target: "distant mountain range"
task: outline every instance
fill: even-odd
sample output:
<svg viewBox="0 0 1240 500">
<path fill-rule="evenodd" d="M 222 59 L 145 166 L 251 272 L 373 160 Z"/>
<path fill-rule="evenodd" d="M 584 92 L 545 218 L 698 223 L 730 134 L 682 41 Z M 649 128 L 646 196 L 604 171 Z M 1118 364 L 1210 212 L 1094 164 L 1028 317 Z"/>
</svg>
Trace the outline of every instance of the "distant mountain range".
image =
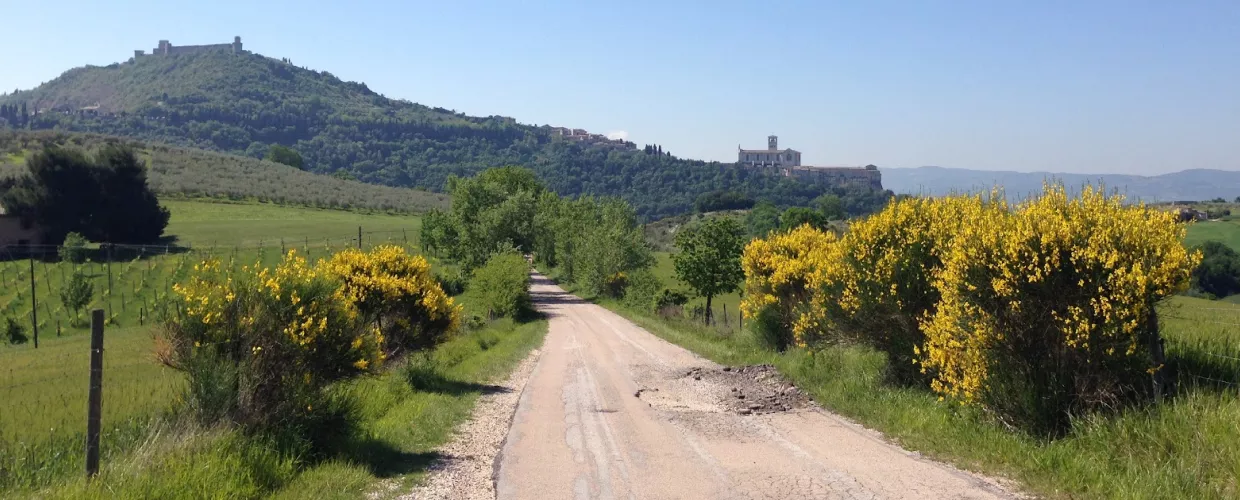
<svg viewBox="0 0 1240 500">
<path fill-rule="evenodd" d="M 1220 197 L 1230 201 L 1240 196 L 1240 171 L 1193 169 L 1155 176 L 1107 174 L 1078 174 L 1070 173 L 991 171 L 926 166 L 917 168 L 890 168 L 881 170 L 883 186 L 897 193 L 939 195 L 957 192 L 975 192 L 989 189 L 994 186 L 1002 186 L 1010 200 L 1016 200 L 1041 191 L 1044 181 L 1060 181 L 1074 192 L 1084 185 L 1106 186 L 1108 190 L 1116 190 L 1129 198 L 1151 202 L 1208 200 Z"/>
</svg>

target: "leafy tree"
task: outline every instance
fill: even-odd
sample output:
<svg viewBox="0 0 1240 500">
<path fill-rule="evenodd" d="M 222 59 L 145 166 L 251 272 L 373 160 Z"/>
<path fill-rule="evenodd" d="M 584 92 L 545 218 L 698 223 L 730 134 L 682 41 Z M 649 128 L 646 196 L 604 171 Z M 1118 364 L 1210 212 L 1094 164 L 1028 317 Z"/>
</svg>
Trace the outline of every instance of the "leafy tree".
<svg viewBox="0 0 1240 500">
<path fill-rule="evenodd" d="M 61 292 L 60 297 L 65 308 L 74 312 L 76 322 L 80 315 L 81 310 L 85 308 L 91 301 L 93 294 L 93 285 L 80 269 L 74 271 L 71 277 L 65 284 Z"/>
<path fill-rule="evenodd" d="M 834 194 L 825 194 L 815 198 L 813 204 L 827 221 L 844 219 L 847 215 L 844 208 L 843 202 L 840 197 Z"/>
<path fill-rule="evenodd" d="M 1240 293 L 1240 254 L 1226 245 L 1218 241 L 1208 241 L 1200 247 L 1204 258 L 1192 274 L 1193 286 L 1197 289 L 1219 298 Z"/>
<path fill-rule="evenodd" d="M 169 215 L 146 184 L 145 168 L 131 148 L 110 145 L 103 147 L 93 161 L 80 151 L 53 146 L 32 155 L 28 162 L 29 175 L 20 179 L 3 196 L 2 203 L 12 214 L 20 216 L 24 223 L 38 225 L 49 243 L 60 244 L 69 232 L 78 232 L 89 240 L 116 243 L 151 243 L 159 238 L 167 224 Z"/>
<path fill-rule="evenodd" d="M 476 177 L 467 179 L 450 179 L 449 183 L 453 196 L 451 223 L 456 234 L 455 249 L 449 250 L 462 264 L 465 268 L 471 270 L 485 263 L 491 254 L 506 246 L 511 246 L 524 253 L 533 251 L 535 230 L 534 224 L 537 201 L 545 189 L 532 170 L 516 167 L 504 167 L 485 171 Z M 435 241 L 439 249 L 444 250 L 443 242 Z"/>
<path fill-rule="evenodd" d="M 781 230 L 790 230 L 801 226 L 807 224 L 819 229 L 823 229 L 827 227 L 827 219 L 821 212 L 805 207 L 793 207 L 784 211 L 780 218 L 780 226 Z"/>
<path fill-rule="evenodd" d="M 780 213 L 778 208 L 773 204 L 765 200 L 756 204 L 746 216 L 745 222 L 749 235 L 755 237 L 765 237 L 769 233 L 779 228 L 780 224 Z"/>
<path fill-rule="evenodd" d="M 303 169 L 303 158 L 297 151 L 279 144 L 272 144 L 269 148 L 264 158 L 266 160 L 294 167 L 299 169 Z"/>
<path fill-rule="evenodd" d="M 481 302 L 494 315 L 506 317 L 516 317 L 531 309 L 531 300 L 529 292 L 529 266 L 525 259 L 514 251 L 506 251 L 492 256 L 485 264 L 474 271 L 470 287 L 478 291 L 482 298 Z"/>
<path fill-rule="evenodd" d="M 742 193 L 735 191 L 713 191 L 699 196 L 695 202 L 695 210 L 700 213 L 728 210 L 741 210 L 748 209 L 754 206 L 754 200 L 750 197 Z"/>
<path fill-rule="evenodd" d="M 66 236 L 64 241 L 58 251 L 60 260 L 75 263 L 80 263 L 85 261 L 87 240 L 80 234 L 75 232 L 69 232 Z"/>
<path fill-rule="evenodd" d="M 680 250 L 674 257 L 674 266 L 678 278 L 706 298 L 706 322 L 710 323 L 712 314 L 711 305 L 714 296 L 736 291 L 744 277 L 740 259 L 743 250 L 745 238 L 744 230 L 738 222 L 729 218 L 716 218 L 704 222 L 696 227 L 682 231 L 677 237 L 677 245 Z"/>
<path fill-rule="evenodd" d="M 109 146 L 104 148 L 96 155 L 101 206 L 91 207 L 96 215 L 93 227 L 81 232 L 90 240 L 114 243 L 129 243 L 138 244 L 153 243 L 161 237 L 169 221 L 170 213 L 160 205 L 156 196 L 147 185 L 146 168 L 133 150 L 127 147 Z"/>
<path fill-rule="evenodd" d="M 591 294 L 600 294 L 604 292 L 606 283 L 619 274 L 650 267 L 655 260 L 631 206 L 622 200 L 612 198 L 600 200 L 589 198 L 576 204 L 576 210 L 565 211 L 565 215 L 573 219 L 570 224 L 576 227 L 575 233 L 570 233 L 570 244 L 567 250 L 574 273 L 575 282 Z"/>
</svg>

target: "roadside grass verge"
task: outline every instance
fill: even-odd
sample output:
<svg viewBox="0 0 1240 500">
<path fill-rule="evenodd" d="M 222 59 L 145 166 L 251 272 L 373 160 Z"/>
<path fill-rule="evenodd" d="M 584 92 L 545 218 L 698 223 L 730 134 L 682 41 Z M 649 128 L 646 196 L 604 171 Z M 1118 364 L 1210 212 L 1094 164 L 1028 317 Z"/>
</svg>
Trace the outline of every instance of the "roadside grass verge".
<svg viewBox="0 0 1240 500">
<path fill-rule="evenodd" d="M 100 475 L 91 482 L 76 478 L 40 491 L 5 491 L 4 497 L 29 495 L 43 498 L 355 498 L 374 492 L 378 498 L 399 494 L 424 477 L 427 468 L 437 456 L 433 450 L 449 440 L 454 427 L 467 418 L 478 396 L 491 388 L 487 383 L 506 375 L 540 343 L 547 329 L 545 320 L 520 324 L 501 319 L 475 331 L 460 335 L 428 353 L 415 355 L 382 375 L 348 382 L 333 388 L 335 404 L 352 417 L 352 428 L 331 445 L 331 453 L 310 457 L 304 444 L 283 436 L 249 435 L 230 428 L 197 428 L 174 416 L 154 421 L 144 439 L 130 452 L 106 461 Z"/>
<path fill-rule="evenodd" d="M 1162 405 L 1078 418 L 1068 436 L 1050 441 L 1005 428 L 978 411 L 941 401 L 927 390 L 884 384 L 887 359 L 882 353 L 861 346 L 835 345 L 812 351 L 799 349 L 780 354 L 762 348 L 749 332 L 708 327 L 682 318 L 667 318 L 623 306 L 615 300 L 597 300 L 602 305 L 626 317 L 656 335 L 723 365 L 772 364 L 824 407 L 879 432 L 905 448 L 971 470 L 1012 480 L 1029 493 L 1052 498 L 1181 499 L 1233 498 L 1240 495 L 1240 403 L 1235 388 L 1183 383 L 1181 396 Z M 1240 341 L 1240 330 L 1200 334 L 1203 316 L 1185 312 L 1216 303 L 1176 297 L 1170 304 L 1181 317 L 1165 319 L 1163 326 L 1171 362 L 1191 359 L 1194 351 L 1234 352 Z"/>
</svg>

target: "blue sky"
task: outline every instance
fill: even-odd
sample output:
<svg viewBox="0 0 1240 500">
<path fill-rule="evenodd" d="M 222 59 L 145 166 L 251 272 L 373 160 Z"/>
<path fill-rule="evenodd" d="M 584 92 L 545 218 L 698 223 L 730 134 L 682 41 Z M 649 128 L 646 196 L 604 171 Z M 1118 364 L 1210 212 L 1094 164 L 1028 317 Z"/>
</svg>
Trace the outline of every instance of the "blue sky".
<svg viewBox="0 0 1240 500">
<path fill-rule="evenodd" d="M 658 143 L 679 156 L 733 161 L 737 145 L 764 148 L 767 134 L 779 134 L 781 146 L 802 150 L 804 163 L 822 165 L 876 164 L 883 168 L 934 165 L 979 169 L 1154 174 L 1190 168 L 1240 169 L 1240 2 L 1232 0 L 852 1 L 759 2 L 705 1 L 556 2 L 446 1 L 238 1 L 62 0 L 58 2 L 0 0 L 7 45 L 0 55 L 0 89 L 31 88 L 74 66 L 118 62 L 164 38 L 181 45 L 227 42 L 240 34 L 247 49 L 361 82 L 386 95 L 475 114 L 512 116 L 525 123 L 582 127 L 593 132 L 624 134 L 637 144 Z"/>
</svg>

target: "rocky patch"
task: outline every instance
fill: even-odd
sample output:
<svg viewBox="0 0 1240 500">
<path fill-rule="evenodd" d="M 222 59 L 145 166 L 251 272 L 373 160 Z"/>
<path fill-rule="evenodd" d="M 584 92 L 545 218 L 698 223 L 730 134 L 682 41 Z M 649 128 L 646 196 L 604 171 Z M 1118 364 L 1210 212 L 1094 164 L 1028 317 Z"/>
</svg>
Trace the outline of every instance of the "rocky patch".
<svg viewBox="0 0 1240 500">
<path fill-rule="evenodd" d="M 813 405 L 812 400 L 786 379 L 772 365 L 753 365 L 740 367 L 725 367 L 718 369 L 696 367 L 686 371 L 683 377 L 695 381 L 705 381 L 729 388 L 729 392 L 722 397 L 721 404 L 730 410 L 742 415 L 769 414 L 807 408 Z"/>
</svg>

